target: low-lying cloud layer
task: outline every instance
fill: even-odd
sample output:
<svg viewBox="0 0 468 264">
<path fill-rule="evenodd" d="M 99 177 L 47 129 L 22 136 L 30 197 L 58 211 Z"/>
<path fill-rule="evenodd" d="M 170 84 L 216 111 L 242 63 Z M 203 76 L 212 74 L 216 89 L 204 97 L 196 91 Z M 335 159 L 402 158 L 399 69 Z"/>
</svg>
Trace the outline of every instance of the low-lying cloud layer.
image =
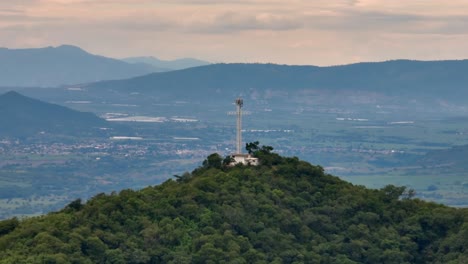
<svg viewBox="0 0 468 264">
<path fill-rule="evenodd" d="M 12 0 L 0 2 L 0 46 L 13 48 L 46 46 L 66 43 L 80 46 L 92 52 L 117 57 L 140 55 L 152 55 L 164 58 L 191 56 L 214 61 L 237 61 L 324 65 L 403 58 L 420 59 L 443 59 L 468 58 L 468 51 L 463 45 L 468 39 L 468 2 L 459 0 L 442 2 L 438 0 L 416 1 L 358 0 L 292 0 L 288 1 L 272 0 L 162 0 L 158 1 L 142 0 Z"/>
</svg>

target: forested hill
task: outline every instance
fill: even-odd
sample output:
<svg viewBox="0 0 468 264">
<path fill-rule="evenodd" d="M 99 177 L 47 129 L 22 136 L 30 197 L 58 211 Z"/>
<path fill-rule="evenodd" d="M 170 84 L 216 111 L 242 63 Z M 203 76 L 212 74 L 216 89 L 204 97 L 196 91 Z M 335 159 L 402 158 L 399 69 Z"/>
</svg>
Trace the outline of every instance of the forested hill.
<svg viewBox="0 0 468 264">
<path fill-rule="evenodd" d="M 389 186 L 379 190 L 371 190 L 361 186 L 356 186 L 324 173 L 323 169 L 295 158 L 286 158 L 263 150 L 255 152 L 264 165 L 256 167 L 244 166 L 224 167 L 222 158 L 216 154 L 210 155 L 200 168 L 157 186 L 145 188 L 139 191 L 124 190 L 119 193 L 99 194 L 83 205 L 78 199 L 59 212 L 20 221 L 14 219 L 0 222 L 0 263 L 468 263 L 468 209 L 457 209 L 413 199 L 411 192 L 399 187 Z"/>
</svg>

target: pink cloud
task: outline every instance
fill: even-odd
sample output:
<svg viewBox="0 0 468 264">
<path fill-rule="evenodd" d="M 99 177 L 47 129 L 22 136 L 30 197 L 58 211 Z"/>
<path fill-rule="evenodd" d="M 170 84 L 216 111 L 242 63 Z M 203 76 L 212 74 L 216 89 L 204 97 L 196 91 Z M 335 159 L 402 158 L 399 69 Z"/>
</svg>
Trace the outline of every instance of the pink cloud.
<svg viewBox="0 0 468 264">
<path fill-rule="evenodd" d="M 328 64 L 344 63 L 360 58 L 364 60 L 378 60 L 390 58 L 435 58 L 430 49 L 438 50 L 437 56 L 443 58 L 468 57 L 462 42 L 468 35 L 468 2 L 460 0 L 444 2 L 438 0 L 416 1 L 357 0 L 236 0 L 163 0 L 157 1 L 141 0 L 12 0 L 0 2 L 0 46 L 17 47 L 40 45 L 58 45 L 64 43 L 79 45 L 93 52 L 116 57 L 135 55 L 151 55 L 169 58 L 188 56 L 200 57 L 213 61 L 266 61 L 283 63 Z"/>
</svg>

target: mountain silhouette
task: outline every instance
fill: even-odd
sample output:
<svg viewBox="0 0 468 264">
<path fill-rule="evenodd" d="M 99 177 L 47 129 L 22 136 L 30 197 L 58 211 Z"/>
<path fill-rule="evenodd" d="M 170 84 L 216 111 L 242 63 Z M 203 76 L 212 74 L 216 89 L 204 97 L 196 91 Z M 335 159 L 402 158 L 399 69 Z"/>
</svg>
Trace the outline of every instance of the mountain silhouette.
<svg viewBox="0 0 468 264">
<path fill-rule="evenodd" d="M 9 137 L 16 137 L 37 135 L 39 133 L 53 134 L 74 135 L 91 134 L 97 132 L 99 127 L 103 127 L 108 126 L 108 122 L 91 113 L 80 112 L 61 106 L 44 102 L 24 96 L 14 91 L 10 91 L 0 96 L 0 136 Z"/>
<path fill-rule="evenodd" d="M 0 48 L 0 86 L 17 87 L 23 87 L 27 86 L 36 87 L 46 87 L 72 84 L 93 82 L 102 80 L 123 79 L 146 74 L 153 72 L 153 68 L 148 65 L 127 63 L 120 60 L 108 58 L 91 54 L 77 47 L 69 45 L 61 45 L 63 46 L 29 49 L 14 49 Z"/>
<path fill-rule="evenodd" d="M 168 72 L 151 74 L 125 80 L 105 81 L 91 84 L 87 87 L 106 90 L 110 89 L 128 92 L 138 92 L 157 95 L 169 99 L 200 99 L 207 98 L 214 99 L 231 98 L 239 95 L 256 93 L 261 97 L 271 96 L 272 92 L 279 91 L 282 96 L 299 92 L 310 89 L 329 91 L 345 91 L 352 92 L 361 91 L 377 93 L 393 96 L 412 96 L 459 100 L 463 100 L 468 93 L 467 87 L 468 83 L 468 60 L 452 61 L 422 61 L 396 60 L 392 61 L 373 63 L 361 63 L 339 66 L 326 67 L 308 66 L 296 66 L 269 64 L 215 64 Z"/>
<path fill-rule="evenodd" d="M 173 60 L 161 60 L 154 57 L 149 56 L 147 57 L 129 57 L 122 60 L 130 63 L 145 63 L 156 67 L 156 71 L 161 72 L 165 71 L 178 70 L 194 67 L 207 65 L 211 64 L 209 62 L 191 58 L 185 58 Z"/>
</svg>

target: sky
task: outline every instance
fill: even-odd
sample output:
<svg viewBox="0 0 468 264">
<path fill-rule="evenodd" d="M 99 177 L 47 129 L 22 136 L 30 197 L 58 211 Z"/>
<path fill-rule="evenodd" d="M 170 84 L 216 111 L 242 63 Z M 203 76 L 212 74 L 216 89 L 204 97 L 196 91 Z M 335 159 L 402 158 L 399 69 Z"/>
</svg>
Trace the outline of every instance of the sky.
<svg viewBox="0 0 468 264">
<path fill-rule="evenodd" d="M 468 0 L 239 0 L 58 0 L 6 0 L 0 2 L 0 47 L 13 48 L 34 48 L 67 44 L 79 46 L 91 53 L 116 58 L 135 56 L 153 56 L 163 59 L 190 57 L 216 62 L 250 62 L 319 65 L 337 65 L 365 61 L 382 61 L 394 59 L 438 60 L 447 59 L 468 59 Z"/>
</svg>

